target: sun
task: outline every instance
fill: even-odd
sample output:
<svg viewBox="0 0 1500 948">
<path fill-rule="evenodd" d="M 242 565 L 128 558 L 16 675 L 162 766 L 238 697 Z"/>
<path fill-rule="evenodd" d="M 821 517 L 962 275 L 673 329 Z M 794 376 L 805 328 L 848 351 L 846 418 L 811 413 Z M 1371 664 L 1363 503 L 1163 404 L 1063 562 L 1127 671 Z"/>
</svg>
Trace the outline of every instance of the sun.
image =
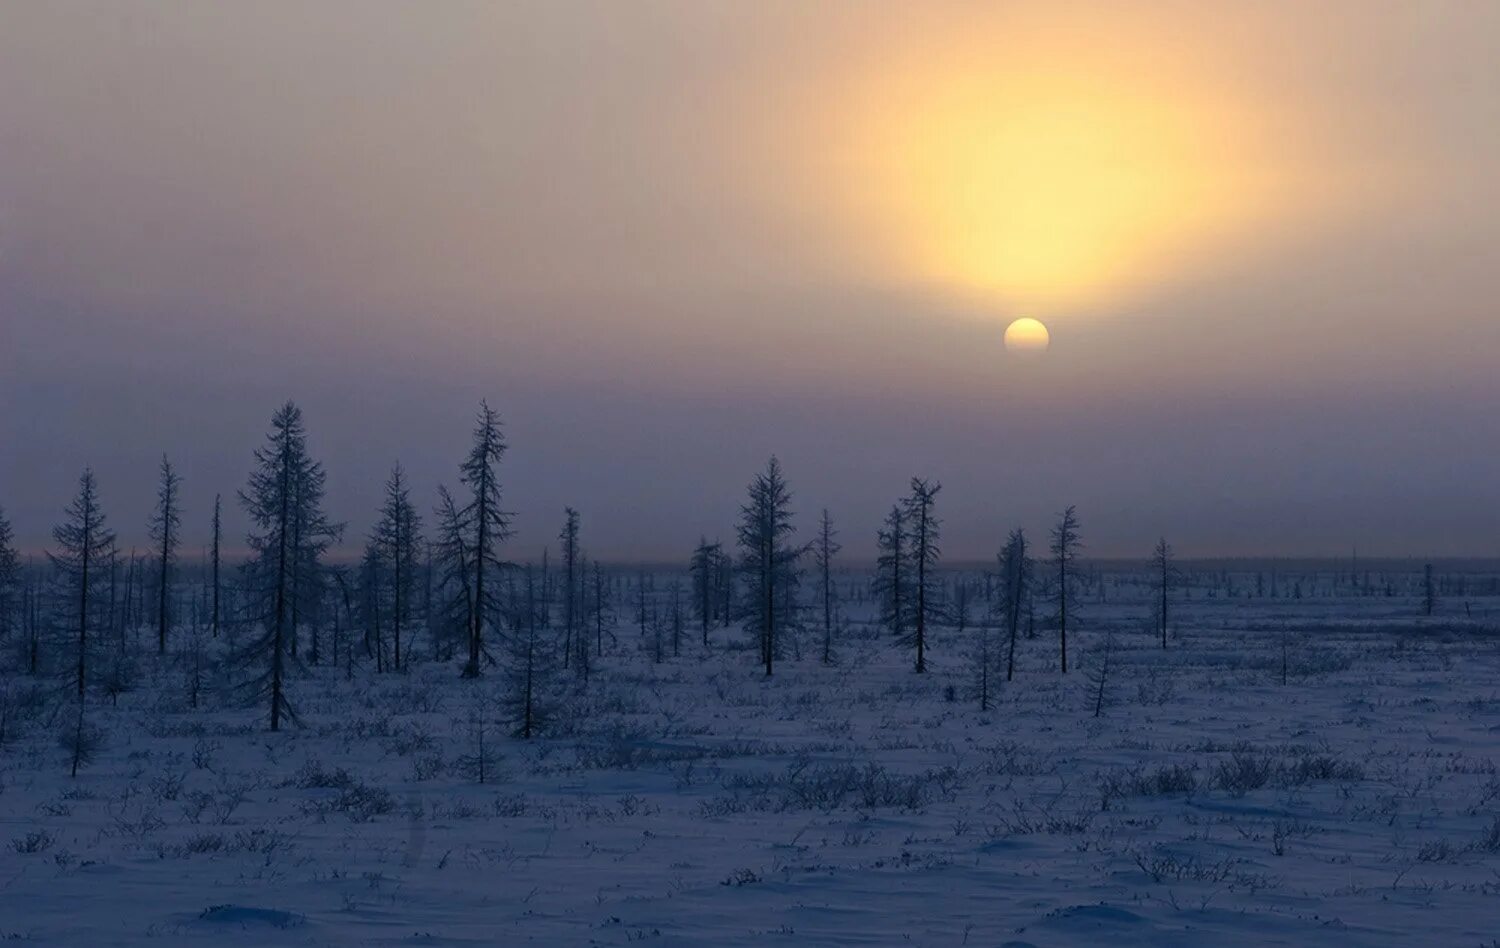
<svg viewBox="0 0 1500 948">
<path fill-rule="evenodd" d="M 1028 354 L 1045 352 L 1050 347 L 1050 333 L 1044 324 L 1035 318 L 1024 317 L 1014 320 L 1007 328 L 1004 335 L 1004 344 L 1008 352 Z"/>
</svg>

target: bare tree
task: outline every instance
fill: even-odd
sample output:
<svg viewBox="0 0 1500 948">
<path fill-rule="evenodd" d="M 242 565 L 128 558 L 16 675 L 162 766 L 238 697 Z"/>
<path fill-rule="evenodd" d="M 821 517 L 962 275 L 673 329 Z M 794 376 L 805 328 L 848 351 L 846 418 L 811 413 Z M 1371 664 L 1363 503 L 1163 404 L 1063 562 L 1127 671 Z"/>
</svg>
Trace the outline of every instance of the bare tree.
<svg viewBox="0 0 1500 948">
<path fill-rule="evenodd" d="M 992 628 L 992 622 L 981 621 L 973 651 L 976 685 L 981 711 L 988 711 L 990 707 L 991 680 L 995 663 Z M 967 580 L 960 576 L 953 591 L 951 613 L 957 637 L 961 642 L 971 620 L 971 599 L 972 591 Z"/>
<path fill-rule="evenodd" d="M 24 590 L 23 611 L 25 642 L 27 674 L 34 677 L 40 673 L 40 644 L 41 636 L 40 597 L 35 580 L 32 575 L 31 562 L 28 557 L 28 579 Z"/>
<path fill-rule="evenodd" d="M 705 649 L 709 646 L 709 632 L 715 609 L 715 587 L 718 559 L 722 552 L 722 546 L 718 543 L 711 544 L 702 536 L 692 555 L 689 568 L 693 594 L 693 606 L 700 622 L 702 643 Z"/>
<path fill-rule="evenodd" d="M 461 755 L 456 758 L 455 763 L 460 772 L 477 783 L 482 785 L 490 781 L 495 775 L 501 760 L 500 754 L 487 743 L 487 734 L 485 708 L 481 704 L 471 712 L 470 719 L 472 744 L 470 753 Z"/>
<path fill-rule="evenodd" d="M 604 635 L 607 624 L 611 630 L 612 639 L 614 618 L 610 608 L 610 598 L 599 563 L 596 561 L 593 566 L 593 581 L 592 585 L 593 599 L 592 613 L 595 625 L 595 657 L 603 656 L 604 647 Z"/>
<path fill-rule="evenodd" d="M 1074 506 L 1070 506 L 1060 515 L 1058 523 L 1053 529 L 1051 550 L 1057 573 L 1057 587 L 1056 591 L 1058 614 L 1061 672 L 1066 674 L 1068 668 L 1067 631 L 1069 596 L 1071 576 L 1070 571 L 1081 545 L 1079 537 L 1079 525 Z"/>
<path fill-rule="evenodd" d="M 69 754 L 70 764 L 70 777 L 76 778 L 79 770 L 93 763 L 99 753 L 104 747 L 104 732 L 85 721 L 83 705 L 79 704 L 73 725 L 64 728 L 58 738 L 59 746 Z"/>
<path fill-rule="evenodd" d="M 220 632 L 221 610 L 221 496 L 216 493 L 212 526 L 211 567 L 212 596 L 211 613 L 211 621 L 212 637 L 217 638 Z"/>
<path fill-rule="evenodd" d="M 647 577 L 644 570 L 638 570 L 635 587 L 636 593 L 636 612 L 637 624 L 640 641 L 644 642 L 647 634 L 649 617 L 647 595 Z"/>
<path fill-rule="evenodd" d="M 1159 541 L 1153 552 L 1152 564 L 1158 600 L 1157 605 L 1157 622 L 1161 646 L 1164 650 L 1168 645 L 1168 611 L 1170 594 L 1177 577 L 1177 572 L 1173 562 L 1173 550 L 1163 536 Z"/>
<path fill-rule="evenodd" d="M 158 574 L 158 654 L 165 655 L 170 618 L 169 606 L 171 575 L 176 559 L 179 542 L 181 481 L 164 453 L 161 460 L 156 510 L 150 522 L 150 537 L 157 544 Z"/>
<path fill-rule="evenodd" d="M 79 702 L 84 700 L 88 671 L 89 633 L 95 619 L 97 591 L 91 588 L 94 572 L 107 566 L 115 555 L 115 534 L 105 525 L 105 516 L 100 506 L 95 478 L 91 470 L 86 468 L 80 476 L 78 493 L 65 512 L 65 521 L 53 529 L 53 537 L 58 546 L 57 553 L 48 552 L 49 559 L 61 575 L 72 602 L 76 604 L 76 685 Z"/>
<path fill-rule="evenodd" d="M 1094 691 L 1094 717 L 1100 717 L 1108 700 L 1108 690 L 1109 677 L 1112 667 L 1115 638 L 1114 630 L 1110 628 L 1106 632 L 1098 654 L 1098 659 L 1089 672 L 1089 679 Z"/>
<path fill-rule="evenodd" d="M 716 558 L 716 585 L 720 622 L 723 627 L 728 628 L 735 619 L 733 604 L 736 584 L 734 557 L 721 546 Z"/>
<path fill-rule="evenodd" d="M 1001 580 L 999 606 L 1008 639 L 1006 681 L 1014 680 L 1017 641 L 1022 622 L 1023 607 L 1030 600 L 1029 591 L 1031 569 L 1025 532 L 1019 528 L 1012 531 L 999 558 L 999 567 Z"/>
<path fill-rule="evenodd" d="M 1429 616 L 1434 615 L 1437 599 L 1437 591 L 1434 576 L 1433 565 L 1429 563 L 1424 566 L 1422 607 L 1424 615 Z"/>
<path fill-rule="evenodd" d="M 514 625 L 510 643 L 511 647 L 510 666 L 508 671 L 511 687 L 509 702 L 516 736 L 529 741 L 543 724 L 543 710 L 541 704 L 541 691 L 543 684 L 542 654 L 538 646 L 538 604 L 533 567 L 528 563 L 524 570 L 525 593 L 524 608 L 514 611 Z"/>
<path fill-rule="evenodd" d="M 435 658 L 443 657 L 441 646 L 446 645 L 446 658 L 452 658 L 454 640 L 461 638 L 467 644 L 472 635 L 475 620 L 474 571 L 471 567 L 471 550 L 466 537 L 467 527 L 463 513 L 445 487 L 438 486 L 439 501 L 436 511 L 438 523 L 433 553 L 438 571 L 439 594 L 446 597 L 442 605 L 443 620 L 439 627 L 443 629 L 442 640 L 434 643 Z"/>
<path fill-rule="evenodd" d="M 674 658 L 681 656 L 681 641 L 683 629 L 683 619 L 681 605 L 681 590 L 680 583 L 674 580 L 670 587 L 671 592 L 672 649 Z"/>
<path fill-rule="evenodd" d="M 464 677 L 476 677 L 480 674 L 484 632 L 488 618 L 498 607 L 486 582 L 489 573 L 504 566 L 498 555 L 499 545 L 511 536 L 512 514 L 501 509 L 501 491 L 496 469 L 507 449 L 498 415 L 483 401 L 474 430 L 470 453 L 461 466 L 462 481 L 472 491 L 472 500 L 462 511 L 464 522 L 472 526 L 473 538 L 470 564 L 473 574 L 474 609 L 468 644 L 468 656 L 463 672 Z"/>
<path fill-rule="evenodd" d="M 913 572 L 913 641 L 915 648 L 915 671 L 923 674 L 926 670 L 927 627 L 937 606 L 936 597 L 935 569 L 941 554 L 939 546 L 941 520 L 934 514 L 935 498 L 942 486 L 917 478 L 911 478 L 911 492 L 903 502 L 911 540 L 910 556 Z"/>
<path fill-rule="evenodd" d="M 875 576 L 872 585 L 872 592 L 878 597 L 880 605 L 880 620 L 897 640 L 904 640 L 909 609 L 906 595 L 909 584 L 906 568 L 908 560 L 905 511 L 900 503 L 892 507 L 877 535 L 878 556 Z"/>
<path fill-rule="evenodd" d="M 186 651 L 185 683 L 187 687 L 190 706 L 195 709 L 199 708 L 200 697 L 203 687 L 203 673 L 204 651 L 202 619 L 202 604 L 201 600 L 194 600 L 191 624 L 188 629 L 188 641 Z"/>
<path fill-rule="evenodd" d="M 832 565 L 834 557 L 841 551 L 841 545 L 834 538 L 838 535 L 828 510 L 824 508 L 821 514 L 818 536 L 813 545 L 814 560 L 819 574 L 819 592 L 822 606 L 823 632 L 822 662 L 826 665 L 833 662 L 833 638 L 835 594 L 832 578 Z"/>
<path fill-rule="evenodd" d="M 564 667 L 568 666 L 570 656 L 577 653 L 576 674 L 586 678 L 588 671 L 588 638 L 579 627 L 582 576 L 580 559 L 581 553 L 579 542 L 580 520 L 578 512 L 573 507 L 566 507 L 564 525 L 559 535 L 563 564 Z"/>
<path fill-rule="evenodd" d="M 372 538 L 365 545 L 359 566 L 357 586 L 360 618 L 364 634 L 364 643 L 366 655 L 374 658 L 377 673 L 386 672 L 388 665 L 383 622 L 385 611 L 385 564 L 381 548 Z"/>
<path fill-rule="evenodd" d="M 354 622 L 353 598 L 351 594 L 347 567 L 334 565 L 328 571 L 339 594 L 340 603 L 343 607 L 342 611 L 336 605 L 333 611 L 334 618 L 333 637 L 333 662 L 336 667 L 341 643 L 344 649 L 346 679 L 353 679 L 353 656 L 352 629 Z M 351 636 L 346 636 L 341 633 L 346 622 L 351 630 Z"/>
<path fill-rule="evenodd" d="M 16 610 L 16 591 L 20 569 L 19 557 L 14 546 L 14 538 L 12 526 L 5 515 L 3 507 L 0 507 L 0 643 L 7 643 L 14 628 L 14 618 Z"/>
</svg>

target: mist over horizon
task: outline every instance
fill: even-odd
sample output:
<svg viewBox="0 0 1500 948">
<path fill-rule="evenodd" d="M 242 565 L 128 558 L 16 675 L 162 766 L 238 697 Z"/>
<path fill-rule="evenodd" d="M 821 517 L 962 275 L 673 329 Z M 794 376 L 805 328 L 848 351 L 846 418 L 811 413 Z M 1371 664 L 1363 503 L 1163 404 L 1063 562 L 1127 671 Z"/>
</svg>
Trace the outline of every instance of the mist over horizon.
<svg viewBox="0 0 1500 948">
<path fill-rule="evenodd" d="M 1500 317 L 1500 129 L 1488 107 L 1500 90 L 1500 7 L 1470 4 L 1163 3 L 1128 14 L 1115 4 L 680 4 L 340 4 L 213 7 L 169 2 L 21 4 L 6 10 L 0 44 L 0 495 L 23 549 L 40 550 L 88 464 L 123 543 L 143 543 L 158 459 L 165 452 L 185 475 L 185 541 L 202 544 L 214 493 L 225 495 L 229 537 L 245 532 L 235 503 L 272 411 L 289 397 L 305 408 L 313 452 L 329 471 L 329 512 L 361 543 L 392 462 L 405 464 L 423 511 L 455 473 L 480 399 L 499 410 L 512 445 L 501 472 L 518 528 L 511 555 L 535 558 L 555 537 L 564 505 L 582 510 L 590 552 L 609 560 L 677 560 L 703 535 L 728 539 L 745 484 L 773 453 L 785 463 L 803 531 L 828 507 L 852 555 L 873 556 L 875 526 L 913 475 L 940 481 L 949 557 L 988 560 L 1014 525 L 1040 535 L 1062 507 L 1077 504 L 1092 556 L 1142 556 L 1164 534 L 1187 556 L 1490 556 L 1500 552 Z M 1052 331 L 1045 359 L 1013 359 L 1001 337 L 1016 316 L 1039 316 Z"/>
</svg>

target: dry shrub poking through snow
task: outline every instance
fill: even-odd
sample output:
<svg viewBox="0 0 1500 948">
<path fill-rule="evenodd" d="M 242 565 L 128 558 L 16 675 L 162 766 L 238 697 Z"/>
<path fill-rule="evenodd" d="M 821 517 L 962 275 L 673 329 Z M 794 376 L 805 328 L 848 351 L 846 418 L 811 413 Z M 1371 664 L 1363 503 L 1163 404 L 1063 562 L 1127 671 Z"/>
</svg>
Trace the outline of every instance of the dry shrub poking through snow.
<svg viewBox="0 0 1500 948">
<path fill-rule="evenodd" d="M 46 830 L 35 830 L 27 833 L 23 836 L 11 840 L 11 847 L 19 854 L 35 854 L 40 853 L 50 848 L 55 840 Z"/>
<path fill-rule="evenodd" d="M 1318 755 L 1306 754 L 1295 757 L 1281 765 L 1276 782 L 1285 787 L 1299 787 L 1317 781 L 1351 781 L 1364 779 L 1365 773 L 1363 767 L 1356 763 L 1345 761 L 1336 756 L 1324 754 Z"/>
<path fill-rule="evenodd" d="M 1214 788 L 1239 796 L 1267 785 L 1275 774 L 1275 763 L 1271 757 L 1245 752 L 1234 752 L 1228 760 L 1220 761 L 1216 767 L 1211 781 Z"/>
</svg>

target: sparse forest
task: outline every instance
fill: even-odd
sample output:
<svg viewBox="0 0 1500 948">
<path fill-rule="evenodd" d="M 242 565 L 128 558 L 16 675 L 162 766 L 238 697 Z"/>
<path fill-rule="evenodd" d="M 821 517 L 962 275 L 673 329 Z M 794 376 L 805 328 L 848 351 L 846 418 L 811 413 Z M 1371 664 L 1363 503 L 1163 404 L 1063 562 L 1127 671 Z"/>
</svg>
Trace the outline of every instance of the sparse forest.
<svg viewBox="0 0 1500 948">
<path fill-rule="evenodd" d="M 224 533 L 224 484 L 195 484 L 162 457 L 154 509 L 141 513 L 148 550 L 122 550 L 108 488 L 85 469 L 42 557 L 21 552 L 0 507 L 0 798 L 15 806 L 7 864 L 27 873 L 44 851 L 68 879 L 98 858 L 202 862 L 244 876 L 253 862 L 272 874 L 247 884 L 296 907 L 276 924 L 301 925 L 316 909 L 287 887 L 308 874 L 357 915 L 402 902 L 393 879 L 445 886 L 449 865 L 525 866 L 543 903 L 583 915 L 535 928 L 565 942 L 616 925 L 628 941 L 660 928 L 640 906 L 677 886 L 727 897 L 755 883 L 917 866 L 955 871 L 997 848 L 1028 846 L 1071 874 L 1069 885 L 1107 888 L 1120 875 L 1163 899 L 1256 911 L 1258 893 L 1320 886 L 1352 907 L 1377 889 L 1412 897 L 1446 885 L 1456 906 L 1496 896 L 1474 872 L 1500 858 L 1494 815 L 1496 761 L 1480 726 L 1431 763 L 1412 718 L 1391 744 L 1381 710 L 1407 677 L 1444 687 L 1418 718 L 1491 721 L 1500 570 L 1374 561 L 1328 564 L 1181 560 L 1164 537 L 1133 562 L 1085 559 L 1083 521 L 1072 506 L 1058 514 L 1043 552 L 1019 526 L 998 537 L 991 563 L 945 562 L 941 485 L 913 476 L 878 526 L 837 522 L 832 507 L 802 501 L 777 457 L 752 474 L 720 539 L 687 538 L 679 567 L 608 563 L 590 553 L 587 497 L 558 512 L 555 546 L 517 550 L 505 489 L 509 446 L 499 413 L 482 404 L 468 445 L 430 510 L 419 509 L 405 468 L 394 462 L 355 557 L 301 409 L 290 401 L 275 411 L 237 498 L 249 524 L 239 556 Z M 1338 897 L 1319 870 L 1327 834 L 1354 832 L 1389 845 L 1348 865 L 1357 886 Z M 631 852 L 666 889 L 625 896 L 598 854 Z M 317 847 L 314 828 L 333 821 L 383 850 L 338 856 Z M 547 868 L 540 828 L 570 839 L 566 869 Z M 849 559 L 843 539 L 862 529 L 875 540 L 872 564 Z M 1221 846 L 1207 845 L 1194 807 L 1212 800 Z M 699 825 L 681 853 L 654 840 Z M 573 873 L 581 873 L 596 911 L 580 909 Z M 184 556 L 184 535 L 208 537 L 201 557 Z M 475 825 L 500 834 L 489 847 L 465 839 Z M 1211 712 L 1213 737 L 1187 723 Z M 103 827 L 83 837 L 77 819 Z"/>
</svg>

